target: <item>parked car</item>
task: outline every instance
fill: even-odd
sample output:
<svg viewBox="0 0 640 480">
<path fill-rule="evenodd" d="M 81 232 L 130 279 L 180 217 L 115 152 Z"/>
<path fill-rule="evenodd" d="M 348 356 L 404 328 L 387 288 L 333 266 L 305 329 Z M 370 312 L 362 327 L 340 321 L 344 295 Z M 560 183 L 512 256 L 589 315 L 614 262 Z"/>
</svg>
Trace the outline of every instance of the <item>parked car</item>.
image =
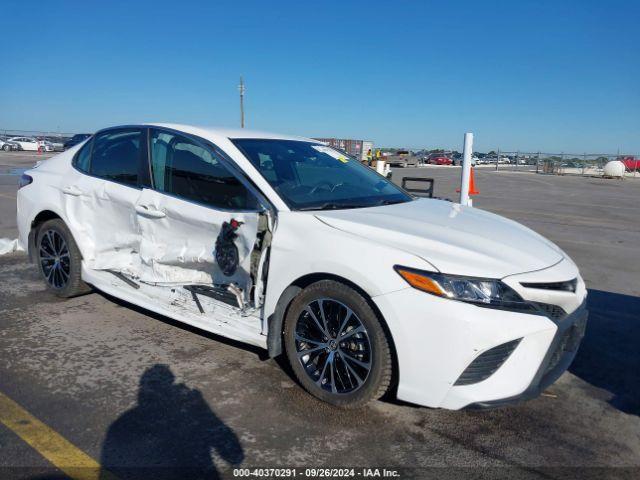
<svg viewBox="0 0 640 480">
<path fill-rule="evenodd" d="M 407 150 L 399 150 L 391 154 L 387 155 L 382 158 L 389 166 L 402 168 L 407 167 L 413 167 L 417 166 L 420 162 L 420 157 L 416 156 Z"/>
<path fill-rule="evenodd" d="M 38 142 L 40 149 L 47 152 L 52 152 L 56 149 L 55 148 L 53 143 L 47 140 L 41 139 L 39 139 Z"/>
<path fill-rule="evenodd" d="M 68 140 L 63 144 L 63 149 L 66 150 L 82 142 L 91 136 L 91 134 L 75 134 Z"/>
<path fill-rule="evenodd" d="M 450 158 L 452 162 L 451 164 L 455 166 L 461 166 L 463 162 L 463 158 L 462 154 L 458 155 L 453 155 L 446 158 Z M 471 165 L 474 166 L 478 164 L 480 164 L 480 159 L 476 156 L 472 156 L 471 159 Z"/>
<path fill-rule="evenodd" d="M 50 144 L 53 149 L 53 151 L 60 152 L 64 151 L 64 145 L 63 147 L 64 142 L 62 141 L 62 137 L 50 136 L 46 137 L 41 140 L 46 140 Z"/>
<path fill-rule="evenodd" d="M 71 297 L 96 288 L 123 300 L 198 328 L 263 348 L 273 357 L 284 353 L 301 385 L 316 397 L 339 407 L 355 407 L 383 395 L 397 378 L 397 398 L 421 405 L 453 409 L 502 405 L 538 395 L 569 367 L 583 335 L 586 321 L 586 287 L 575 264 L 560 248 L 526 227 L 492 213 L 442 200 L 414 198 L 357 160 L 311 139 L 240 130 L 221 130 L 180 125 L 152 124 L 109 128 L 98 132 L 82 147 L 61 153 L 22 175 L 17 196 L 19 241 L 28 251 L 48 289 L 59 297 Z"/>
<path fill-rule="evenodd" d="M 19 145 L 15 142 L 12 141 L 5 137 L 1 138 L 0 139 L 0 148 L 4 151 L 20 150 L 19 149 Z"/>
<path fill-rule="evenodd" d="M 13 137 L 8 140 L 15 143 L 19 146 L 19 150 L 30 151 L 37 151 L 38 149 L 39 143 L 37 139 L 32 137 Z"/>
<path fill-rule="evenodd" d="M 436 165 L 452 165 L 453 161 L 448 157 L 443 155 L 433 155 L 428 158 L 428 163 Z"/>
<path fill-rule="evenodd" d="M 620 159 L 623 163 L 625 165 L 625 169 L 630 172 L 636 171 L 640 171 L 640 159 L 638 159 L 632 156 L 627 156 L 629 157 L 624 157 Z"/>
</svg>

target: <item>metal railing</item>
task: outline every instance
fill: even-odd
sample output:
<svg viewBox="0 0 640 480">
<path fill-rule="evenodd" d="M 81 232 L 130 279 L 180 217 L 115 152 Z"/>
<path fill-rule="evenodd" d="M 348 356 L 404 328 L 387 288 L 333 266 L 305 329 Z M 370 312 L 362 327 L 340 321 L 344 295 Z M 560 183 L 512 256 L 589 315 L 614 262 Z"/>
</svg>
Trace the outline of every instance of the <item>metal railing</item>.
<svg viewBox="0 0 640 480">
<path fill-rule="evenodd" d="M 631 159 L 625 174 L 629 176 L 640 176 L 639 160 L 640 156 L 636 154 L 587 154 L 533 152 L 507 151 L 495 150 L 495 156 L 486 157 L 480 160 L 478 164 L 492 166 L 495 170 L 514 171 L 528 171 L 543 174 L 592 176 L 604 176 L 604 167 L 609 161 Z"/>
</svg>

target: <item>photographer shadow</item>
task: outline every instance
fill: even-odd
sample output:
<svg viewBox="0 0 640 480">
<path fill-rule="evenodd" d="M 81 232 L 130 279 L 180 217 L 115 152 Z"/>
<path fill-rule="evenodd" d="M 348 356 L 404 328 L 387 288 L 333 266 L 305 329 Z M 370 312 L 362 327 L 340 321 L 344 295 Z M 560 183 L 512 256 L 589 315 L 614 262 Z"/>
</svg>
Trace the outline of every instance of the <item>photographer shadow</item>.
<svg viewBox="0 0 640 480">
<path fill-rule="evenodd" d="M 102 467 L 101 480 L 112 479 L 113 475 L 122 480 L 134 478 L 174 479 L 215 479 L 220 478 L 211 456 L 214 451 L 221 459 L 232 465 L 239 465 L 244 459 L 243 449 L 235 433 L 217 417 L 199 391 L 175 382 L 175 376 L 167 365 L 156 364 L 145 371 L 140 379 L 137 405 L 123 414 L 110 425 L 102 447 L 101 462 Z"/>
<path fill-rule="evenodd" d="M 613 396 L 608 402 L 620 411 L 640 416 L 640 297 L 589 289 L 588 300 L 589 318 L 585 335 L 576 357 L 570 368 L 571 373 L 581 378 L 592 385 L 609 391 Z"/>
</svg>

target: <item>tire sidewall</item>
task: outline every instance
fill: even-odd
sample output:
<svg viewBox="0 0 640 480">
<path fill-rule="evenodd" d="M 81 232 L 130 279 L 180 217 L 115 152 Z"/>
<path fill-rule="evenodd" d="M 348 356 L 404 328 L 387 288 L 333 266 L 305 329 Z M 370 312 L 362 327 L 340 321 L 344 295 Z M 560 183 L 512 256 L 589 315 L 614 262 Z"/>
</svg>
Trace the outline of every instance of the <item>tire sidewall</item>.
<svg viewBox="0 0 640 480">
<path fill-rule="evenodd" d="M 63 297 L 68 297 L 73 295 L 77 286 L 74 280 L 80 278 L 81 272 L 81 258 L 76 244 L 70 232 L 62 220 L 55 219 L 47 221 L 40 226 L 37 233 L 36 244 L 36 256 L 38 265 L 38 269 L 43 279 L 48 290 L 58 296 Z M 70 269 L 69 278 L 63 288 L 56 288 L 49 284 L 44 273 L 40 257 L 40 247 L 43 236 L 49 230 L 54 231 L 61 235 L 66 242 L 69 253 Z"/>
<path fill-rule="evenodd" d="M 315 283 L 303 290 L 292 302 L 288 309 L 285 320 L 285 347 L 288 360 L 298 380 L 309 393 L 326 402 L 341 407 L 355 407 L 360 406 L 382 395 L 381 385 L 385 380 L 384 376 L 390 362 L 388 345 L 385 332 L 376 314 L 363 297 L 358 292 L 343 284 L 330 280 L 324 280 Z M 353 392 L 342 394 L 333 394 L 317 386 L 308 375 L 298 359 L 294 337 L 297 320 L 304 309 L 308 304 L 321 298 L 335 300 L 349 307 L 357 316 L 367 331 L 371 350 L 371 369 L 363 386 Z"/>
</svg>

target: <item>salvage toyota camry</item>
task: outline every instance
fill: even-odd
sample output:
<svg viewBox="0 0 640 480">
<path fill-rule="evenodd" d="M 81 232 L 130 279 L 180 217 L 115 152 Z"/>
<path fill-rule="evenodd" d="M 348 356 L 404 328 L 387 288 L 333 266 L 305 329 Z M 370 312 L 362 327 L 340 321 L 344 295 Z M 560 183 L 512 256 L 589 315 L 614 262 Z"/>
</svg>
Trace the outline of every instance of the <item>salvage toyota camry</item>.
<svg viewBox="0 0 640 480">
<path fill-rule="evenodd" d="M 314 396 L 340 407 L 357 407 L 392 390 L 398 399 L 426 406 L 452 409 L 496 406 L 536 396 L 566 370 L 578 348 L 586 325 L 586 288 L 574 262 L 555 245 L 522 225 L 485 211 L 441 200 L 415 198 L 358 161 L 315 140 L 243 130 L 231 131 L 170 124 L 145 124 L 109 128 L 24 173 L 18 193 L 19 240 L 36 264 L 48 288 L 60 297 L 71 297 L 95 288 L 133 304 L 214 333 L 267 349 L 271 357 L 285 354 L 300 384 Z"/>
</svg>

